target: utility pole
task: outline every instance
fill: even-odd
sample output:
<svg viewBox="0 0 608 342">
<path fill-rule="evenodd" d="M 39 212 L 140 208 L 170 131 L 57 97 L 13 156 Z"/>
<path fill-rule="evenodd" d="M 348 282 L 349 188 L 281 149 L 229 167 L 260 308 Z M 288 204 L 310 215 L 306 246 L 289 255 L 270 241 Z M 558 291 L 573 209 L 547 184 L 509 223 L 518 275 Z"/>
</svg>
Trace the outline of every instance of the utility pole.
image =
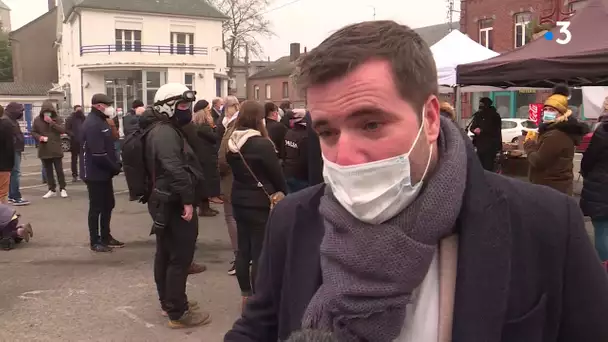
<svg viewBox="0 0 608 342">
<path fill-rule="evenodd" d="M 249 53 L 249 47 L 247 43 L 245 43 L 245 69 L 246 67 L 245 74 L 245 81 L 246 91 L 245 96 L 246 94 L 246 99 L 249 100 L 250 98 L 250 91 L 249 76 L 250 76 L 249 72 L 250 68 Z"/>
</svg>

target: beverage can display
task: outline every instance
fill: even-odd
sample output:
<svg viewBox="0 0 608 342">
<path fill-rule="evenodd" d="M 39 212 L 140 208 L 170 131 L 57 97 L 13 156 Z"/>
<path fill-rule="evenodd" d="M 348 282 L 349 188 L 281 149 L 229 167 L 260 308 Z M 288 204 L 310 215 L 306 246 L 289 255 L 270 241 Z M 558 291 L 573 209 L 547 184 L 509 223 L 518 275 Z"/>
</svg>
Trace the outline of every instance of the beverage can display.
<svg viewBox="0 0 608 342">
<path fill-rule="evenodd" d="M 539 103 L 534 103 L 536 104 L 530 104 L 529 107 L 529 120 L 534 121 L 538 126 L 542 121 L 542 116 L 543 104 Z"/>
</svg>

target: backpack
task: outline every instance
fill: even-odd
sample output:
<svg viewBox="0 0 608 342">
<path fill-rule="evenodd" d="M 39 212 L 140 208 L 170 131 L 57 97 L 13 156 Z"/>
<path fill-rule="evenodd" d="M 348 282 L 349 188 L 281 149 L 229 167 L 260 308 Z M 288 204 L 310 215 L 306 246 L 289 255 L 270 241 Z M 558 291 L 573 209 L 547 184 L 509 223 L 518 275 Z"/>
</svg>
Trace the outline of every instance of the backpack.
<svg viewBox="0 0 608 342">
<path fill-rule="evenodd" d="M 125 137 L 121 151 L 123 171 L 124 172 L 131 201 L 137 200 L 145 204 L 151 188 L 151 178 L 147 171 L 145 156 L 145 139 L 147 135 L 152 129 L 156 127 L 157 122 L 144 129 L 138 129 Z"/>
</svg>

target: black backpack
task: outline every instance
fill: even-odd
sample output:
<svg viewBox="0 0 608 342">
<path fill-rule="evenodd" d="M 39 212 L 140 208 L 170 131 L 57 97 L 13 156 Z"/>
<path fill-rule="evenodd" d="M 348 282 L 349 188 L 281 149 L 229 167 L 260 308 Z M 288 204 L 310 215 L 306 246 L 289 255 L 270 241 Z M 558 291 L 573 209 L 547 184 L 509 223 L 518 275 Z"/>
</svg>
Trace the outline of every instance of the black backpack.
<svg viewBox="0 0 608 342">
<path fill-rule="evenodd" d="M 121 151 L 123 171 L 125 175 L 131 201 L 137 200 L 146 204 L 151 187 L 151 178 L 147 170 L 145 155 L 145 138 L 150 131 L 155 128 L 157 123 L 155 123 L 144 129 L 138 129 L 125 137 Z"/>
</svg>

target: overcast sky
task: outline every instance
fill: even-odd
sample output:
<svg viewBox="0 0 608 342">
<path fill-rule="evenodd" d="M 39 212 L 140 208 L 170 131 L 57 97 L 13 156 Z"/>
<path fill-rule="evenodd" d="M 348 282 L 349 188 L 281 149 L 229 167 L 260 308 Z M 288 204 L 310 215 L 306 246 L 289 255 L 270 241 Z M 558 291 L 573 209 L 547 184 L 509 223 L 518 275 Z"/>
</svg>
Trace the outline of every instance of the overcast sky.
<svg viewBox="0 0 608 342">
<path fill-rule="evenodd" d="M 272 26 L 276 36 L 271 39 L 261 39 L 265 55 L 273 59 L 289 54 L 289 44 L 293 42 L 299 42 L 301 46 L 311 48 L 318 44 L 332 32 L 347 24 L 373 19 L 375 10 L 377 20 L 384 19 L 391 19 L 415 28 L 440 23 L 447 21 L 447 0 L 307 0 L 275 0 L 268 9 L 266 16 L 272 22 Z M 47 10 L 48 0 L 1 0 L 12 9 L 11 16 L 13 30 L 18 28 L 42 14 Z M 459 14 L 454 12 L 454 21 L 458 21 Z M 460 1 L 454 1 L 458 7 Z"/>
</svg>

